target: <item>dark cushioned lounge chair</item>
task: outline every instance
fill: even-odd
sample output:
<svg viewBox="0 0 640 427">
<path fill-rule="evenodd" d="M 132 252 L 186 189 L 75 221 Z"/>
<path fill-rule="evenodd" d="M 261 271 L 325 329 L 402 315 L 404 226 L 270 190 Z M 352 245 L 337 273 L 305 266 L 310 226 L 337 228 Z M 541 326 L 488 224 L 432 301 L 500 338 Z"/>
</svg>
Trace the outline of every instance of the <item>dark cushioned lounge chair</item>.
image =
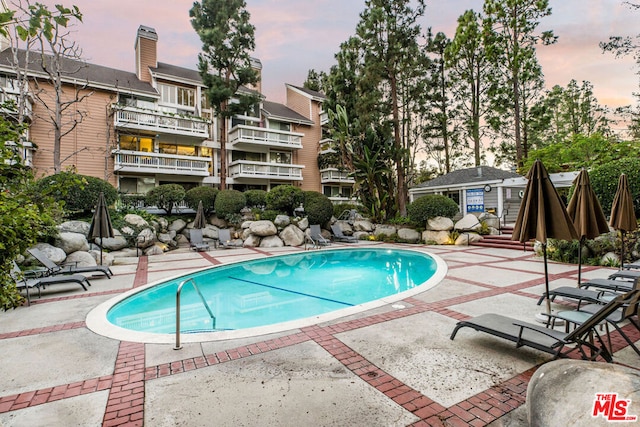
<svg viewBox="0 0 640 427">
<path fill-rule="evenodd" d="M 190 249 L 197 251 L 209 250 L 209 244 L 204 241 L 202 229 L 193 228 L 189 231 L 190 245 Z"/>
<path fill-rule="evenodd" d="M 69 274 L 57 276 L 46 276 L 42 277 L 26 278 L 21 270 L 14 261 L 12 269 L 11 275 L 15 281 L 17 289 L 25 289 L 28 305 L 30 305 L 30 296 L 29 289 L 38 288 L 38 295 L 40 296 L 42 287 L 43 289 L 45 286 L 66 283 L 79 283 L 86 292 L 87 288 L 85 285 L 91 286 L 89 280 L 84 276 L 80 274 Z"/>
<path fill-rule="evenodd" d="M 110 279 L 113 274 L 109 267 L 100 265 L 92 266 L 81 266 L 65 265 L 61 266 L 56 264 L 55 262 L 48 258 L 46 254 L 37 248 L 32 248 L 27 250 L 31 255 L 47 269 L 47 274 L 51 276 L 58 275 L 62 275 L 90 273 L 101 273 Z"/>
<path fill-rule="evenodd" d="M 610 315 L 630 301 L 640 290 L 635 290 L 626 294 L 616 297 L 593 314 L 583 323 L 570 332 L 564 332 L 497 314 L 485 314 L 466 320 L 458 322 L 451 335 L 450 340 L 454 339 L 459 329 L 467 327 L 499 337 L 516 343 L 517 348 L 525 346 L 552 354 L 556 358 L 566 356 L 577 349 L 583 359 L 594 360 L 600 355 L 606 362 L 612 362 L 612 356 L 595 328 Z M 596 336 L 599 346 L 592 343 L 592 336 Z"/>
<path fill-rule="evenodd" d="M 229 229 L 219 229 L 218 233 L 219 237 L 219 245 L 225 249 L 242 247 L 242 244 L 235 240 L 231 239 L 231 235 Z"/>
<path fill-rule="evenodd" d="M 354 236 L 348 236 L 344 234 L 343 234 L 342 230 L 339 225 L 335 224 L 332 224 L 331 227 L 335 240 L 340 242 L 351 243 L 357 243 L 358 239 Z"/>
</svg>

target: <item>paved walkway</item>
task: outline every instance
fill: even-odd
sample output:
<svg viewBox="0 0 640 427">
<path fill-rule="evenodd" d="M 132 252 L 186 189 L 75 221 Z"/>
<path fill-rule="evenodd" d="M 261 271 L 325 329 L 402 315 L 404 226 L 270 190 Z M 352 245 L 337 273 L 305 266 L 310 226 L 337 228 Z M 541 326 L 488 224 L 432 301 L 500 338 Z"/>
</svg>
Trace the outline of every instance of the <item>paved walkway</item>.
<svg viewBox="0 0 640 427">
<path fill-rule="evenodd" d="M 541 309 L 535 302 L 543 289 L 543 263 L 533 255 L 519 251 L 472 247 L 432 246 L 427 249 L 445 260 L 449 268 L 446 278 L 437 287 L 394 304 L 322 324 L 265 336 L 223 341 L 185 344 L 183 350 L 175 351 L 170 344 L 145 344 L 119 341 L 96 335 L 83 323 L 90 309 L 128 289 L 194 269 L 239 260 L 303 250 L 299 248 L 215 250 L 197 253 L 182 249 L 161 256 L 133 258 L 112 268 L 116 274 L 111 280 L 95 278 L 87 292 L 75 285 L 50 287 L 30 306 L 0 314 L 0 340 L 2 351 L 0 374 L 0 426 L 288 426 L 312 425 L 317 426 L 516 426 L 525 424 L 525 397 L 528 380 L 539 365 L 551 359 L 549 355 L 529 349 L 515 349 L 513 344 L 464 328 L 453 342 L 448 338 L 457 320 L 494 310 L 530 322 Z M 549 263 L 551 287 L 576 284 L 578 270 L 572 265 Z M 616 362 L 637 367 L 639 358 L 621 339 L 614 339 Z M 584 266 L 583 279 L 605 277 L 610 269 Z M 640 340 L 640 334 L 629 331 L 634 340 Z M 383 247 L 407 247 L 400 245 L 376 244 Z"/>
</svg>

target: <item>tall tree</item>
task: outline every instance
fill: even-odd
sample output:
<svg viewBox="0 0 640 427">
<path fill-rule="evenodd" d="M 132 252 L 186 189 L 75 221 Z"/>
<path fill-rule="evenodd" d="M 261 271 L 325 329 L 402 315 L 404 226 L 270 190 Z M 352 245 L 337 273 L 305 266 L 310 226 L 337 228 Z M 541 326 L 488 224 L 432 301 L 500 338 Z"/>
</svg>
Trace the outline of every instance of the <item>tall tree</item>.
<svg viewBox="0 0 640 427">
<path fill-rule="evenodd" d="M 484 46 L 481 15 L 472 10 L 468 10 L 459 17 L 455 35 L 445 52 L 445 56 L 450 77 L 452 82 L 451 86 L 462 127 L 461 132 L 464 138 L 468 140 L 473 150 L 475 166 L 480 166 L 482 159 L 483 119 L 489 107 L 487 97 L 490 84 L 491 66 L 487 58 Z"/>
<path fill-rule="evenodd" d="M 395 167 L 397 195 L 396 200 L 397 209 L 400 215 L 405 216 L 408 193 L 406 174 L 409 169 L 407 142 L 403 138 L 401 113 L 402 99 L 401 83 L 404 73 L 416 67 L 416 59 L 421 54 L 417 41 L 420 34 L 420 27 L 417 23 L 418 18 L 423 15 L 425 7 L 424 0 L 413 2 L 409 0 L 367 0 L 356 29 L 356 35 L 359 41 L 359 47 L 363 53 L 363 80 L 370 85 L 384 88 L 384 97 L 378 101 L 378 109 L 385 105 L 389 110 L 389 121 L 392 134 L 393 148 L 392 153 Z M 415 9 L 409 5 L 417 2 Z"/>
<path fill-rule="evenodd" d="M 495 65 L 498 72 L 493 92 L 493 105 L 497 115 L 493 117 L 493 124 L 496 129 L 503 128 L 504 124 L 499 117 L 512 117 L 513 140 L 515 147 L 515 163 L 520 167 L 527 156 L 528 147 L 524 133 L 526 129 L 526 111 L 527 101 L 531 102 L 536 92 L 541 89 L 543 76 L 536 57 L 536 46 L 554 43 L 556 39 L 552 31 L 535 32 L 541 19 L 551 14 L 548 0 L 486 0 L 484 4 L 484 23 L 485 45 L 488 57 Z M 506 112 L 499 106 L 505 106 L 505 100 L 508 100 Z"/>
<path fill-rule="evenodd" d="M 255 84 L 259 81 L 259 75 L 252 65 L 251 53 L 255 48 L 254 26 L 250 22 L 250 16 L 244 0 L 204 0 L 194 3 L 190 11 L 191 23 L 203 43 L 202 51 L 199 55 L 199 71 L 207 90 L 208 98 L 219 122 L 220 136 L 220 189 L 226 189 L 227 161 L 227 153 L 226 148 L 228 119 L 237 114 L 246 113 L 259 101 L 259 94 L 243 87 Z"/>
</svg>

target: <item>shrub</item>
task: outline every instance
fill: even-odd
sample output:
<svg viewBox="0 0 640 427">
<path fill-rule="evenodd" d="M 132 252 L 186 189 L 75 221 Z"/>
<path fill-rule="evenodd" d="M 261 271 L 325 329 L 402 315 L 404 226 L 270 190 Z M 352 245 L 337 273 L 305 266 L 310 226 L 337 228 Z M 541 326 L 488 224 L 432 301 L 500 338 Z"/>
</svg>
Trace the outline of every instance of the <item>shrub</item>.
<svg viewBox="0 0 640 427">
<path fill-rule="evenodd" d="M 169 215 L 170 215 L 175 204 L 184 200 L 185 194 L 184 188 L 178 184 L 164 184 L 149 190 L 146 196 L 146 203 L 149 205 L 154 205 L 160 209 L 164 210 Z"/>
<path fill-rule="evenodd" d="M 277 210 L 285 213 L 289 215 L 294 215 L 294 209 L 298 207 L 304 200 L 304 196 L 302 190 L 291 185 L 279 185 L 266 194 L 266 199 L 267 209 L 272 210 Z"/>
<path fill-rule="evenodd" d="M 111 205 L 117 200 L 118 196 L 116 188 L 108 182 L 96 177 L 81 175 L 71 172 L 62 172 L 57 174 L 44 177 L 38 180 L 36 184 L 37 190 L 43 193 L 49 193 L 58 201 L 64 202 L 63 210 L 68 213 L 83 213 L 90 212 L 95 206 L 101 191 L 104 194 L 107 205 Z"/>
<path fill-rule="evenodd" d="M 622 173 L 626 174 L 632 194 L 636 215 L 636 217 L 640 217 L 640 159 L 636 158 L 626 158 L 610 162 L 593 169 L 589 173 L 590 180 L 594 191 L 598 198 L 605 213 L 609 216 L 619 177 Z"/>
<path fill-rule="evenodd" d="M 217 194 L 219 190 L 213 187 L 209 186 L 199 186 L 193 188 L 189 190 L 185 193 L 184 199 L 187 205 L 192 209 L 196 210 L 200 201 L 202 201 L 205 213 L 209 213 L 213 211 L 215 199 Z"/>
<path fill-rule="evenodd" d="M 314 191 L 303 191 L 304 199 L 304 205 L 305 213 L 309 220 L 309 224 L 318 224 L 323 225 L 330 221 L 333 214 L 333 205 L 327 196 L 321 193 Z"/>
<path fill-rule="evenodd" d="M 251 208 L 258 207 L 262 207 L 262 208 L 266 206 L 266 198 L 267 192 L 263 190 L 256 189 L 252 190 L 248 190 L 244 192 L 247 207 Z"/>
<path fill-rule="evenodd" d="M 275 219 L 280 213 L 279 211 L 271 210 L 264 210 L 264 211 L 260 213 L 260 219 L 263 220 L 274 221 Z"/>
<path fill-rule="evenodd" d="M 333 207 L 333 213 L 336 218 L 338 218 L 344 211 L 356 209 L 360 214 L 364 213 L 361 211 L 362 207 L 363 206 L 351 203 L 338 203 L 340 204 L 335 204 Z"/>
<path fill-rule="evenodd" d="M 215 199 L 214 206 L 216 214 L 219 217 L 228 220 L 239 214 L 242 209 L 246 206 L 246 198 L 242 192 L 235 190 L 228 189 L 219 191 Z"/>
<path fill-rule="evenodd" d="M 417 199 L 407 207 L 407 213 L 412 222 L 419 224 L 424 224 L 428 219 L 440 216 L 444 217 L 453 218 L 459 211 L 458 205 L 451 199 L 442 195 L 426 195 Z"/>
</svg>

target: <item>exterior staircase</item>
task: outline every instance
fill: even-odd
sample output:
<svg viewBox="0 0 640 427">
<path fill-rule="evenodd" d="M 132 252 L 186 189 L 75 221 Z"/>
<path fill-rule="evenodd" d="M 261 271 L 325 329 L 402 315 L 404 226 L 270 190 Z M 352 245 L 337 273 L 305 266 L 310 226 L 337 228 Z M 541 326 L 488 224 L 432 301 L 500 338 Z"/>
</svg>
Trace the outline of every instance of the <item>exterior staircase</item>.
<svg viewBox="0 0 640 427">
<path fill-rule="evenodd" d="M 511 240 L 513 232 L 513 226 L 502 226 L 500 235 L 484 235 L 482 240 L 471 244 L 471 246 L 477 246 L 488 247 L 529 251 L 533 252 L 533 241 L 530 241 L 523 244 L 517 241 Z"/>
</svg>

